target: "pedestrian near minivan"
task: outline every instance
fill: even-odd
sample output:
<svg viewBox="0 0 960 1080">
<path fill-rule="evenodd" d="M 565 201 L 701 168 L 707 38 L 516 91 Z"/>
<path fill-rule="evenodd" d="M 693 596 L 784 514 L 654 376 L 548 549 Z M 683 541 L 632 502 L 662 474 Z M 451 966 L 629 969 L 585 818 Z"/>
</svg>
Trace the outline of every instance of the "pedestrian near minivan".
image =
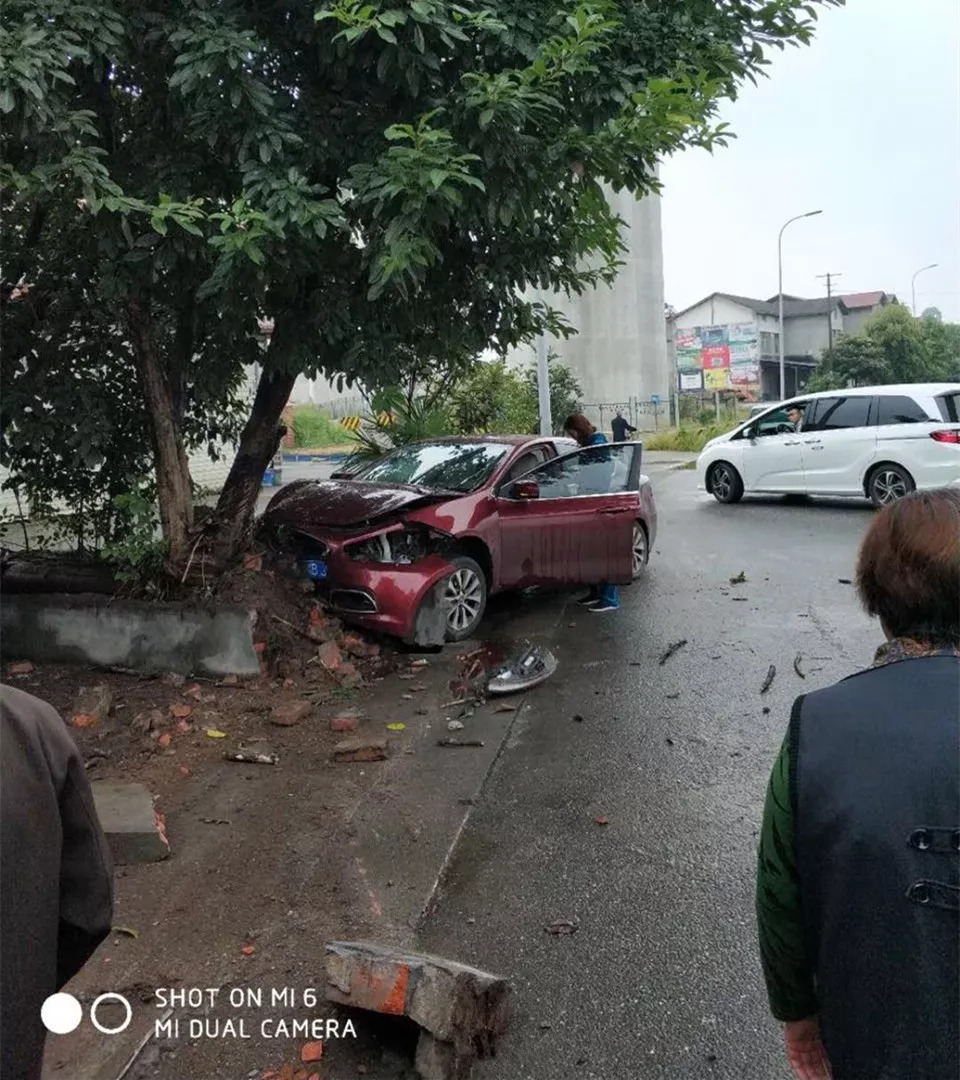
<svg viewBox="0 0 960 1080">
<path fill-rule="evenodd" d="M 867 612 L 878 619 L 886 639 L 870 668 L 796 699 L 787 734 L 770 779 L 759 846 L 756 899 L 761 959 L 773 1016 L 783 1022 L 788 1060 L 800 1080 L 943 1080 L 960 1076 L 960 625 L 960 490 L 942 489 L 910 494 L 882 509 L 869 526 L 860 548 L 856 576 L 858 593 Z"/>
<path fill-rule="evenodd" d="M 564 431 L 567 436 L 574 439 L 582 448 L 607 444 L 607 440 L 603 433 L 597 430 L 585 415 L 579 413 L 568 416 L 564 423 Z M 604 582 L 590 588 L 589 592 L 577 602 L 596 613 L 604 613 L 618 610 L 620 606 L 619 587 Z"/>
<path fill-rule="evenodd" d="M 636 433 L 637 428 L 631 425 L 622 415 L 621 411 L 617 410 L 615 417 L 611 422 L 611 429 L 614 442 L 623 442 L 627 440 L 628 433 L 632 434 Z"/>
</svg>

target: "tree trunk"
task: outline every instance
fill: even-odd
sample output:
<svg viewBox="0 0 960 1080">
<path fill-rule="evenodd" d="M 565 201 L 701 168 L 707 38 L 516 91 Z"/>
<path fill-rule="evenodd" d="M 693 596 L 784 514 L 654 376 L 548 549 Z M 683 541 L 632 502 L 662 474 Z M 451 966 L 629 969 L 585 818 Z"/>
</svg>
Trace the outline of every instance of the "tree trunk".
<svg viewBox="0 0 960 1080">
<path fill-rule="evenodd" d="M 157 351 L 153 325 L 149 310 L 137 300 L 127 301 L 126 311 L 136 363 L 148 416 L 154 453 L 158 504 L 163 535 L 168 544 L 168 569 L 175 573 L 189 560 L 190 536 L 194 518 L 191 480 L 172 388 Z"/>
<path fill-rule="evenodd" d="M 216 562 L 221 568 L 230 564 L 240 553 L 249 531 L 265 471 L 278 448 L 281 436 L 280 420 L 296 381 L 296 373 L 279 373 L 272 371 L 269 354 L 262 372 L 250 416 L 243 430 L 235 459 L 220 496 L 215 513 L 219 526 L 216 541 Z M 271 340 L 271 352 L 275 344 Z"/>
</svg>

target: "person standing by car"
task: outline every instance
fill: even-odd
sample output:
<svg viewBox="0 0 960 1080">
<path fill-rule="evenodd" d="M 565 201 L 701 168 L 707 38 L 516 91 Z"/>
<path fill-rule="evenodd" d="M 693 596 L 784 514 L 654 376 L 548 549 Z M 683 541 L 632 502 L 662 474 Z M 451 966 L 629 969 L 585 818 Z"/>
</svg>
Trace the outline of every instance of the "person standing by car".
<svg viewBox="0 0 960 1080">
<path fill-rule="evenodd" d="M 770 779 L 758 855 L 757 910 L 761 958 L 773 1016 L 783 1022 L 788 1060 L 801 1080 L 938 1080 L 960 1076 L 960 703 L 960 490 L 944 489 L 910 494 L 880 511 L 867 530 L 857 561 L 857 589 L 867 612 L 878 617 L 887 642 L 879 649 L 872 667 L 825 689 L 802 696 L 794 703 L 788 733 Z"/>
<path fill-rule="evenodd" d="M 621 411 L 617 410 L 615 417 L 611 422 L 611 428 L 614 442 L 618 443 L 626 441 L 628 432 L 632 434 L 637 432 L 637 428 L 631 425 L 622 415 Z"/>
<path fill-rule="evenodd" d="M 567 436 L 574 439 L 583 448 L 607 444 L 607 440 L 582 413 L 568 415 L 564 423 L 564 431 Z M 594 612 L 603 613 L 618 610 L 620 606 L 619 587 L 602 582 L 600 585 L 591 587 L 587 595 L 577 602 Z"/>
<path fill-rule="evenodd" d="M 97 817 L 83 762 L 61 718 L 49 705 L 17 689 L 5 685 L 0 688 L 0 923 L 0 1076 L 14 1080 L 37 1080 L 40 1075 L 45 1037 L 41 1005 L 79 971 L 111 929 L 113 906 L 112 861 Z"/>
</svg>

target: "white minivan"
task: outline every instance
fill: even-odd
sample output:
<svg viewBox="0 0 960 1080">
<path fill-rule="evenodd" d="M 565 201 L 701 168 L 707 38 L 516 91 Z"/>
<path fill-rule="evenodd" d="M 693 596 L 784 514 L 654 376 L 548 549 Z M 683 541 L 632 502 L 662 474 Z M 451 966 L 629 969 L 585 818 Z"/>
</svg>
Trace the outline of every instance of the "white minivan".
<svg viewBox="0 0 960 1080">
<path fill-rule="evenodd" d="M 867 497 L 880 507 L 913 491 L 960 485 L 960 382 L 854 388 L 804 395 L 779 403 L 752 417 L 729 433 L 709 441 L 696 462 L 700 485 L 722 503 L 737 503 L 745 493 L 762 493 Z M 793 408 L 803 414 L 798 424 L 786 414 Z"/>
</svg>

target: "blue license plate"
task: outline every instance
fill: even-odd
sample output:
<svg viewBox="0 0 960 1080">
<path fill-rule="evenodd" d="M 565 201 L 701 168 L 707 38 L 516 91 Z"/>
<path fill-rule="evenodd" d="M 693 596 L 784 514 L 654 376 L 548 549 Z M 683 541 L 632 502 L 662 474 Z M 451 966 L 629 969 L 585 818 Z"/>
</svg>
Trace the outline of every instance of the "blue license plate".
<svg viewBox="0 0 960 1080">
<path fill-rule="evenodd" d="M 307 575 L 314 580 L 322 580 L 326 578 L 328 570 L 327 563 L 322 560 L 309 560 L 304 564 Z"/>
</svg>

